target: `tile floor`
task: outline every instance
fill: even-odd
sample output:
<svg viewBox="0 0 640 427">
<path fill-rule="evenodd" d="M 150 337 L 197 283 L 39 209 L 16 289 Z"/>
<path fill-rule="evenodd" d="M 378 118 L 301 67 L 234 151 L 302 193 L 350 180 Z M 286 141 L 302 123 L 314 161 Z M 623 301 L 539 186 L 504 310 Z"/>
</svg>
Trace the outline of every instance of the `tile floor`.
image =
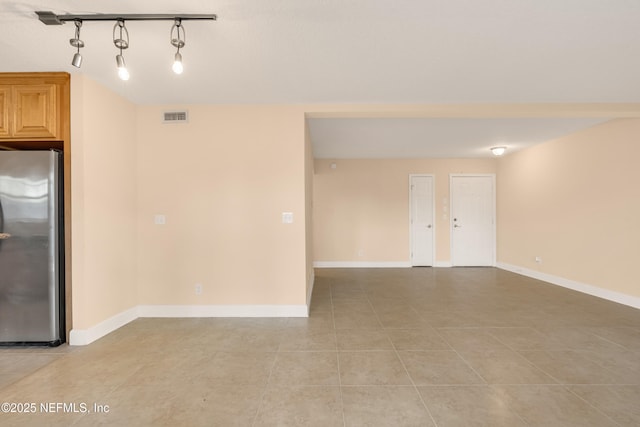
<svg viewBox="0 0 640 427">
<path fill-rule="evenodd" d="M 318 269 L 309 319 L 139 319 L 88 346 L 47 349 L 0 349 L 0 402 L 36 403 L 36 413 L 22 414 L 0 413 L 0 425 L 51 426 L 135 425 L 174 426 L 586 426 L 640 426 L 640 311 L 492 268 L 416 269 Z M 56 403 L 76 404 L 64 409 Z M 108 414 L 98 409 L 108 406 Z"/>
</svg>

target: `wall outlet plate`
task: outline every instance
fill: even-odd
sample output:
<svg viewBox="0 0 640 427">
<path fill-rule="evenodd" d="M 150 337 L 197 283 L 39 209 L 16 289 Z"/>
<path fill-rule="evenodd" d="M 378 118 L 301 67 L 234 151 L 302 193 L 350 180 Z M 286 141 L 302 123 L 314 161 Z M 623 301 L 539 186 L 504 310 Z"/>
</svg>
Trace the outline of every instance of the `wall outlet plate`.
<svg viewBox="0 0 640 427">
<path fill-rule="evenodd" d="M 282 212 L 282 223 L 286 224 L 290 224 L 293 223 L 293 213 L 291 212 Z"/>
</svg>

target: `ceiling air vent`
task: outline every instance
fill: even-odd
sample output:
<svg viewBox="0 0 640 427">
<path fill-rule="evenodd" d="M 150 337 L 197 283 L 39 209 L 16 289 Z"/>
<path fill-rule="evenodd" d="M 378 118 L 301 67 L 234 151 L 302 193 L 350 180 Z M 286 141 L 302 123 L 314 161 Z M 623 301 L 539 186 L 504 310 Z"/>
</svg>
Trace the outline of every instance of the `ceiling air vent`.
<svg viewBox="0 0 640 427">
<path fill-rule="evenodd" d="M 163 112 L 163 123 L 188 123 L 188 111 L 171 111 L 169 112 Z"/>
</svg>

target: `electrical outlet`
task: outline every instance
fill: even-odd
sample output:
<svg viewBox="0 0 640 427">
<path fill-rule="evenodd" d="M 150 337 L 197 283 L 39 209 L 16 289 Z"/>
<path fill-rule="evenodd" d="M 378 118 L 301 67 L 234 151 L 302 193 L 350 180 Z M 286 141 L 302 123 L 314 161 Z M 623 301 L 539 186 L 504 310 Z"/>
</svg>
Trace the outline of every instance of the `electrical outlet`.
<svg viewBox="0 0 640 427">
<path fill-rule="evenodd" d="M 539 264 L 543 263 L 542 262 L 542 258 L 540 256 L 536 256 L 535 258 L 535 262 Z"/>
<path fill-rule="evenodd" d="M 195 286 L 195 294 L 197 295 L 201 295 L 202 293 L 202 284 L 198 283 Z"/>
<path fill-rule="evenodd" d="M 293 213 L 291 212 L 282 212 L 282 223 L 285 224 L 292 224 L 293 222 Z"/>
</svg>

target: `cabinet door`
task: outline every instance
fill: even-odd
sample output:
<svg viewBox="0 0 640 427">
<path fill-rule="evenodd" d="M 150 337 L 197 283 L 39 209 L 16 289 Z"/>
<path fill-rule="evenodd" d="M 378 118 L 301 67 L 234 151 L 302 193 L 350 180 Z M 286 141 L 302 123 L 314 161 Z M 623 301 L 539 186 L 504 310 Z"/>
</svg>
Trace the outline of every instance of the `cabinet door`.
<svg viewBox="0 0 640 427">
<path fill-rule="evenodd" d="M 8 137 L 10 134 L 9 116 L 10 106 L 9 107 L 10 99 L 10 86 L 0 85 L 0 137 Z"/>
<path fill-rule="evenodd" d="M 13 133 L 12 137 L 19 138 L 55 138 L 57 134 L 56 93 L 56 88 L 54 84 L 42 84 L 40 85 L 17 85 L 12 87 L 12 103 L 15 110 Z"/>
</svg>

